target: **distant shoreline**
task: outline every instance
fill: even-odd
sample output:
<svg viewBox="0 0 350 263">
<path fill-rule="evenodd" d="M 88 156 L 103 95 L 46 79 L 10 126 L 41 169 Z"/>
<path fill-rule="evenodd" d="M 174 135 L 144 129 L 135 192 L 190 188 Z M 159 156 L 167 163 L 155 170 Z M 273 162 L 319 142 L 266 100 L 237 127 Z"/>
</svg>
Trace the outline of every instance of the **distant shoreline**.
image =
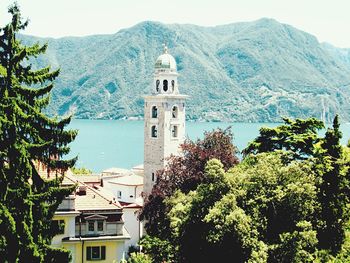
<svg viewBox="0 0 350 263">
<path fill-rule="evenodd" d="M 245 124 L 243 123 L 260 124 L 264 124 L 264 123 L 269 124 L 284 123 L 281 121 L 274 121 L 269 122 L 265 121 L 259 122 L 260 121 L 255 122 L 243 121 L 239 121 L 219 120 L 213 120 L 195 119 L 186 119 L 186 122 L 197 123 L 195 122 L 202 123 L 240 123 Z M 127 118 L 112 119 L 96 118 L 71 118 L 74 120 L 84 120 L 103 121 L 144 121 L 144 118 L 142 117 L 131 117 Z"/>
<path fill-rule="evenodd" d="M 280 124 L 285 123 L 282 121 L 239 121 L 219 120 L 214 120 L 194 119 L 186 119 L 186 122 L 196 123 L 228 123 L 253 124 Z M 142 121 L 145 119 L 142 117 L 131 117 L 127 118 L 112 119 L 94 118 L 71 118 L 74 120 L 84 120 L 103 121 Z M 340 124 L 350 124 L 350 122 L 344 122 Z M 326 122 L 324 123 L 328 125 L 332 123 Z"/>
</svg>

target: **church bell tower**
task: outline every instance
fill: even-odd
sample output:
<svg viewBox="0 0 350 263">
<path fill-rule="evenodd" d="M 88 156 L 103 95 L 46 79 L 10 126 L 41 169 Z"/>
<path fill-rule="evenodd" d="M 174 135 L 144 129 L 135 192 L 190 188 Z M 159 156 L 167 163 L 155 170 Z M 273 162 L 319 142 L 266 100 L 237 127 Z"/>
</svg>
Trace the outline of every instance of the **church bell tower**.
<svg viewBox="0 0 350 263">
<path fill-rule="evenodd" d="M 157 58 L 155 65 L 155 69 L 153 85 L 150 95 L 144 96 L 144 183 L 144 187 L 143 191 L 148 194 L 151 193 L 152 188 L 156 181 L 156 177 L 157 171 L 163 169 L 166 164 L 166 158 L 173 154 L 177 156 L 180 152 L 179 146 L 184 142 L 185 136 L 185 100 L 188 96 L 180 94 L 177 79 L 178 75 L 176 66 L 176 62 L 173 56 L 169 54 L 166 46 L 164 45 L 164 53 Z"/>
</svg>

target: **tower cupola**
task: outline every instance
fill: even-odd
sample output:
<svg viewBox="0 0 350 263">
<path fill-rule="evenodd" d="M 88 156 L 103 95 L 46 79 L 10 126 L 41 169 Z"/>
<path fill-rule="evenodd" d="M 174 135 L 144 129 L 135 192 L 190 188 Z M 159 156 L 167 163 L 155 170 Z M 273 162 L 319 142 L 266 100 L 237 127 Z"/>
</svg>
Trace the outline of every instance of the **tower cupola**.
<svg viewBox="0 0 350 263">
<path fill-rule="evenodd" d="M 155 68 L 156 72 L 167 72 L 165 71 L 175 72 L 177 71 L 176 62 L 174 58 L 171 54 L 168 53 L 168 49 L 166 45 L 164 45 L 164 49 L 163 54 L 158 57 L 155 64 Z"/>
<path fill-rule="evenodd" d="M 170 54 L 169 55 L 168 49 L 166 45 L 164 46 L 163 54 L 158 57 L 155 64 L 154 85 L 152 90 L 152 94 L 178 94 L 179 92 L 177 84 L 177 78 L 178 76 L 176 62 L 175 58 Z"/>
</svg>

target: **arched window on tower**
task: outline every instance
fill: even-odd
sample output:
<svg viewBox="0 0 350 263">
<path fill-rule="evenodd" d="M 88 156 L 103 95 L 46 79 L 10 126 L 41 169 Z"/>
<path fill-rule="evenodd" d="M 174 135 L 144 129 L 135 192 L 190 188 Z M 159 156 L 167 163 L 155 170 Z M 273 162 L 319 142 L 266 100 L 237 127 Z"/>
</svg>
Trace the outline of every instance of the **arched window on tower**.
<svg viewBox="0 0 350 263">
<path fill-rule="evenodd" d="M 168 90 L 168 81 L 167 80 L 163 80 L 163 89 L 166 93 Z"/>
<path fill-rule="evenodd" d="M 152 118 L 157 118 L 158 112 L 157 111 L 157 107 L 156 106 L 152 106 L 152 110 L 151 114 Z"/>
<path fill-rule="evenodd" d="M 172 109 L 172 118 L 177 118 L 178 116 L 178 107 L 177 106 L 173 106 Z"/>
<path fill-rule="evenodd" d="M 175 89 L 175 82 L 173 79 L 171 82 L 172 90 L 173 93 Z"/>
<path fill-rule="evenodd" d="M 151 137 L 153 138 L 157 138 L 157 129 L 156 125 L 153 125 L 151 128 Z"/>
</svg>

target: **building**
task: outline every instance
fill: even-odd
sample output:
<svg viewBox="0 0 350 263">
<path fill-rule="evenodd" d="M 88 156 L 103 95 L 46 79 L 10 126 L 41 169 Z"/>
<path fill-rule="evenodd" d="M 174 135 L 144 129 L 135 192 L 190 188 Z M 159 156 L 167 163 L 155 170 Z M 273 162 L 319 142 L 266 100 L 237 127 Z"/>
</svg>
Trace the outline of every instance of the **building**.
<svg viewBox="0 0 350 263">
<path fill-rule="evenodd" d="M 143 177 L 132 173 L 133 174 L 128 174 L 123 176 L 119 176 L 114 178 L 108 177 L 110 178 L 102 178 L 102 184 L 104 188 L 109 190 L 112 192 L 119 202 L 130 203 L 137 203 L 142 204 L 142 199 L 141 195 L 143 190 Z"/>
<path fill-rule="evenodd" d="M 166 159 L 172 155 L 178 155 L 180 150 L 180 144 L 184 143 L 185 135 L 185 101 L 188 96 L 180 94 L 177 79 L 178 76 L 176 62 L 173 56 L 169 54 L 165 45 L 163 54 L 158 57 L 155 64 L 154 80 L 150 95 L 144 96 L 144 186 L 143 191 L 149 194 L 156 180 L 157 171 L 163 169 L 166 163 Z"/>
<path fill-rule="evenodd" d="M 74 176 L 67 174 L 62 184 L 62 188 L 76 184 L 77 186 L 76 191 L 62 201 L 55 214 L 53 220 L 54 225 L 58 227 L 60 234 L 55 236 L 52 241 L 52 246 L 57 247 L 63 247 L 71 251 L 73 262 L 92 262 L 96 261 L 101 262 L 118 262 L 125 257 L 127 250 L 126 242 L 131 238 L 124 225 L 123 214 L 123 206 L 115 199 L 99 189 L 101 187 L 93 187 L 76 180 Z"/>
<path fill-rule="evenodd" d="M 118 169 L 114 168 L 103 171 L 102 181 L 103 189 L 109 191 L 118 201 L 123 208 L 123 216 L 126 228 L 131 237 L 130 240 L 126 241 L 126 247 L 132 246 L 136 246 L 141 237 L 143 233 L 143 228 L 142 223 L 138 220 L 138 216 L 143 204 L 143 199 L 141 196 L 143 189 L 143 176 L 138 175 L 137 173 L 132 170 L 128 170 Z"/>
</svg>

